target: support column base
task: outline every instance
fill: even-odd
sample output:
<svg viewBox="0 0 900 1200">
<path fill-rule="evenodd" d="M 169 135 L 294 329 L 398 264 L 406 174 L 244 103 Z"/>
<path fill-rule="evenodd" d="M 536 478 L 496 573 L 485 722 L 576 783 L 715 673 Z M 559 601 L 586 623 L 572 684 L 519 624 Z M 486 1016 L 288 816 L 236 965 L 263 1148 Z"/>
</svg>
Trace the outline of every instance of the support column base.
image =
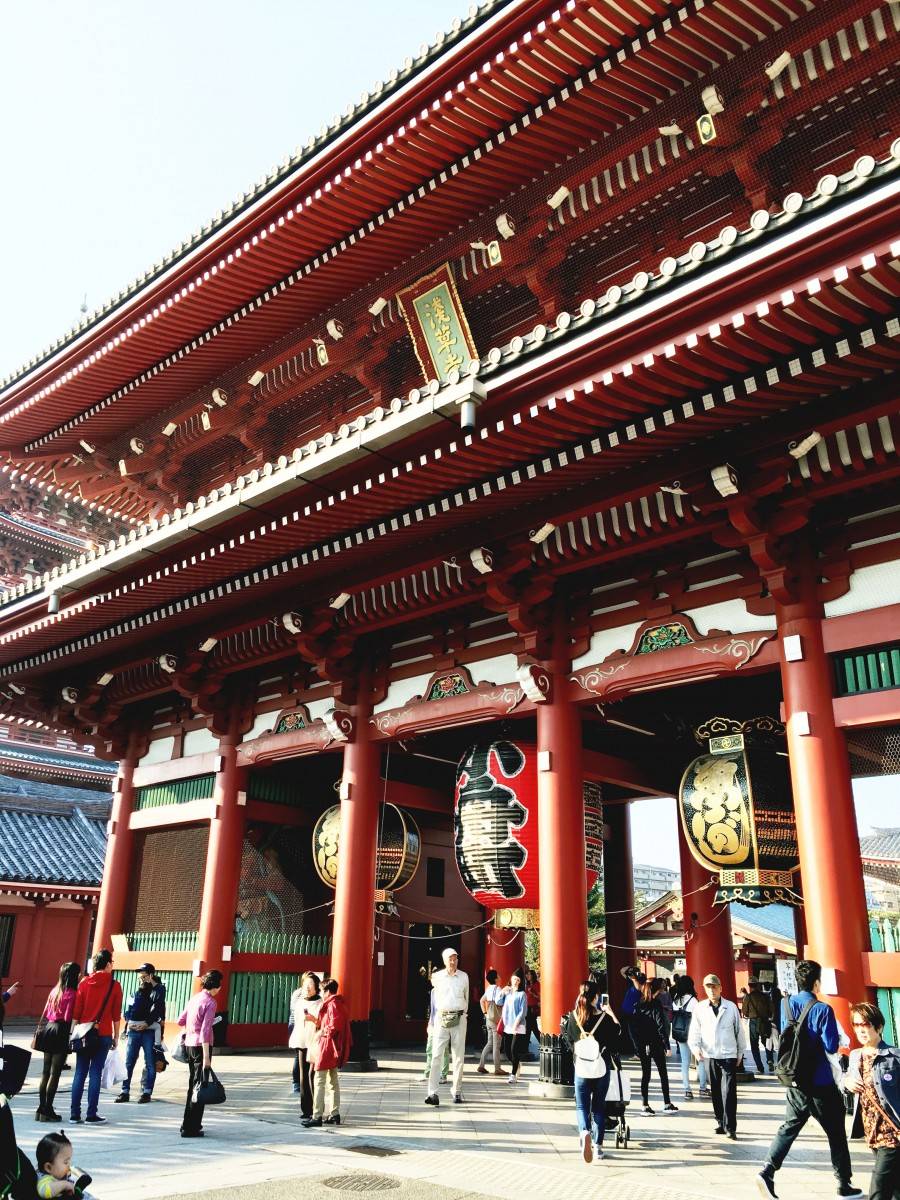
<svg viewBox="0 0 900 1200">
<path fill-rule="evenodd" d="M 348 1060 L 341 1069 L 343 1071 L 353 1073 L 371 1072 L 379 1069 L 379 1065 L 376 1059 L 370 1057 L 364 1060 Z"/>
<path fill-rule="evenodd" d="M 540 1058 L 539 1085 L 549 1085 L 569 1087 L 571 1096 L 574 1083 L 574 1063 L 571 1048 L 567 1040 L 559 1035 L 542 1034 L 540 1040 Z"/>
<path fill-rule="evenodd" d="M 528 1087 L 528 1095 L 544 1099 L 555 1100 L 564 1100 L 571 1103 L 575 1095 L 574 1085 L 558 1084 L 538 1080 L 530 1083 Z"/>
<path fill-rule="evenodd" d="M 378 1070 L 378 1062 L 370 1055 L 370 1022 L 364 1019 L 351 1021 L 350 1026 L 352 1045 L 349 1058 L 342 1070 L 356 1072 L 366 1072 Z"/>
</svg>

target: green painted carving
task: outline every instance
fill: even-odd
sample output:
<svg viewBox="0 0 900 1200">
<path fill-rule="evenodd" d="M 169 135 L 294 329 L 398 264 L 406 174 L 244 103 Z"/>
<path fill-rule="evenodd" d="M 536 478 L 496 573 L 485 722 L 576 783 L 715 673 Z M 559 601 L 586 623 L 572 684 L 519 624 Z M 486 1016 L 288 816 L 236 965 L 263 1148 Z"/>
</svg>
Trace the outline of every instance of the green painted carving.
<svg viewBox="0 0 900 1200">
<path fill-rule="evenodd" d="M 635 656 L 692 644 L 694 639 L 690 635 L 684 625 L 679 622 L 672 622 L 646 631 L 642 636 L 635 652 Z"/>
<path fill-rule="evenodd" d="M 439 700 L 467 694 L 470 690 L 468 685 L 462 675 L 458 673 L 450 673 L 435 680 L 425 701 Z"/>
</svg>

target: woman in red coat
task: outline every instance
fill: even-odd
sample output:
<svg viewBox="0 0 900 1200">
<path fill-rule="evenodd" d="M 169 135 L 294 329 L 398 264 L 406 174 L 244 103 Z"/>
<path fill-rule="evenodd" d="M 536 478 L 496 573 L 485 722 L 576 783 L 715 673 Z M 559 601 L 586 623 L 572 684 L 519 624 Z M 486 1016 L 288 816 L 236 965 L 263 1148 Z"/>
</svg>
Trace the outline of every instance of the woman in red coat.
<svg viewBox="0 0 900 1200">
<path fill-rule="evenodd" d="M 347 1061 L 352 1043 L 349 1016 L 345 1000 L 338 992 L 339 985 L 336 980 L 330 979 L 322 985 L 324 999 L 317 1019 L 318 1039 L 315 1051 L 315 1080 L 312 1116 L 301 1121 L 304 1127 L 318 1127 L 324 1124 L 340 1125 L 341 1121 L 339 1110 L 340 1092 L 338 1071 Z M 329 1116 L 324 1117 L 326 1084 L 333 1093 Z"/>
</svg>

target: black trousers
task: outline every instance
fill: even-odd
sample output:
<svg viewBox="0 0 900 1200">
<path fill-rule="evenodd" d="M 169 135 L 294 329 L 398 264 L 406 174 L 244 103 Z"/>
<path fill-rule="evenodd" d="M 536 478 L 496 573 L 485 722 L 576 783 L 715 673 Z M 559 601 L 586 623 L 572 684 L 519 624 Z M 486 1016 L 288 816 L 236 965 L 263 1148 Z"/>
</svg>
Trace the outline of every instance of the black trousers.
<svg viewBox="0 0 900 1200">
<path fill-rule="evenodd" d="M 181 1131 L 188 1133 L 196 1133 L 201 1129 L 205 1105 L 193 1103 L 192 1096 L 195 1088 L 202 1078 L 203 1072 L 203 1050 L 201 1046 L 191 1046 L 186 1048 L 188 1056 L 189 1078 L 186 1101 Z"/>
<path fill-rule="evenodd" d="M 869 1200 L 900 1200 L 900 1146 L 892 1148 L 882 1148 L 874 1151 L 875 1160 L 870 1185 Z"/>
<path fill-rule="evenodd" d="M 649 1085 L 651 1074 L 651 1062 L 656 1065 L 660 1080 L 664 1103 L 670 1103 L 668 1072 L 665 1052 L 661 1041 L 656 1040 L 648 1045 L 635 1044 L 641 1066 L 641 1092 L 643 1104 L 648 1104 Z"/>
<path fill-rule="evenodd" d="M 41 1110 L 48 1111 L 52 1110 L 63 1065 L 67 1056 L 67 1051 L 63 1050 L 58 1053 L 44 1051 L 44 1060 L 39 1092 L 39 1106 Z"/>
<path fill-rule="evenodd" d="M 717 1123 L 729 1133 L 736 1131 L 737 1096 L 736 1081 L 737 1058 L 708 1058 L 707 1062 L 709 1073 L 709 1083 L 714 1111 Z"/>
<path fill-rule="evenodd" d="M 764 1074 L 765 1070 L 760 1050 L 759 1029 L 759 1020 L 755 1018 L 749 1018 L 749 1036 L 751 1052 L 759 1074 Z"/>
<path fill-rule="evenodd" d="M 503 1038 L 506 1055 L 512 1066 L 513 1073 L 518 1075 L 521 1063 L 527 1054 L 529 1036 L 525 1033 L 518 1034 L 504 1034 Z"/>
<path fill-rule="evenodd" d="M 298 1084 L 301 1090 L 300 1108 L 302 1117 L 311 1117 L 313 1113 L 313 1102 L 314 1070 L 309 1060 L 309 1052 L 307 1048 L 297 1048 L 296 1057 L 293 1075 L 294 1082 Z"/>
<path fill-rule="evenodd" d="M 797 1137 L 811 1116 L 816 1119 L 825 1133 L 828 1141 L 834 1175 L 840 1184 L 849 1184 L 853 1175 L 845 1128 L 845 1112 L 843 1100 L 835 1084 L 809 1088 L 808 1092 L 793 1087 L 787 1088 L 785 1119 L 773 1138 L 768 1154 L 768 1161 L 775 1170 L 779 1169 Z"/>
</svg>

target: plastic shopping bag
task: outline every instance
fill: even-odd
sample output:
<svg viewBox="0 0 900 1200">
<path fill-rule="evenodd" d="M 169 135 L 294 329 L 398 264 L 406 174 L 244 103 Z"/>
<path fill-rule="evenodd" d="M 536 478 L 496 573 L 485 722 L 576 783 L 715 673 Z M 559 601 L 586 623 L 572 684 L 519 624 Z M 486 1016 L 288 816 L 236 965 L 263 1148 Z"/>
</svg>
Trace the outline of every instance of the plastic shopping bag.
<svg viewBox="0 0 900 1200">
<path fill-rule="evenodd" d="M 125 1057 L 123 1047 L 120 1045 L 114 1049 L 110 1050 L 105 1061 L 101 1077 L 101 1086 L 106 1089 L 113 1089 L 126 1078 Z"/>
</svg>

